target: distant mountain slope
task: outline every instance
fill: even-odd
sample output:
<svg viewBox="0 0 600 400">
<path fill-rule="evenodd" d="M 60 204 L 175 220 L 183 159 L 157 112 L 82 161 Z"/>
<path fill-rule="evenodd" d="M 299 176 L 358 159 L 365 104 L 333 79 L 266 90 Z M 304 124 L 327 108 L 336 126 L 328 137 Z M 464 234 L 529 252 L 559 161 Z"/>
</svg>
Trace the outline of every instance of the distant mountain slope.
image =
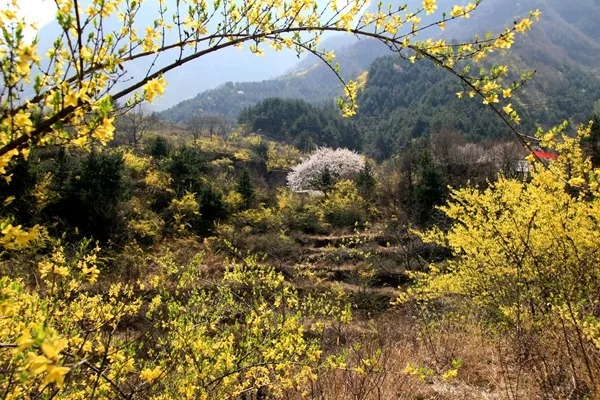
<svg viewBox="0 0 600 400">
<path fill-rule="evenodd" d="M 462 90 L 458 79 L 427 61 L 414 64 L 406 63 L 394 56 L 379 58 L 371 65 L 366 83 L 358 98 L 359 110 L 357 117 L 357 125 L 362 128 L 368 148 L 363 149 L 372 156 L 379 159 L 388 158 L 415 138 L 444 131 L 460 132 L 472 140 L 506 137 L 512 133 L 491 109 L 481 104 L 481 99 L 458 99 L 456 93 Z M 534 131 L 541 120 L 546 125 L 555 125 L 567 119 L 576 122 L 585 122 L 590 116 L 595 99 L 600 99 L 600 81 L 591 73 L 575 66 L 566 65 L 558 69 L 552 84 L 541 88 L 532 84 L 514 99 L 515 107 L 521 113 L 523 122 L 519 129 L 526 133 Z"/>
<path fill-rule="evenodd" d="M 573 2 L 558 0 L 485 0 L 471 19 L 448 25 L 444 35 L 450 38 L 463 38 L 490 30 L 496 31 L 510 24 L 518 16 L 526 15 L 529 10 L 539 8 L 542 12 L 542 19 L 527 37 L 519 37 L 519 43 L 512 51 L 496 55 L 496 59 L 510 64 L 520 70 L 537 70 L 536 76 L 523 100 L 530 104 L 525 110 L 534 123 L 549 124 L 560 118 L 569 118 L 564 109 L 576 113 L 576 119 L 580 119 L 591 110 L 590 105 L 599 98 L 587 86 L 594 86 L 599 73 L 600 57 L 600 26 L 595 20 L 600 13 L 600 0 L 580 0 Z M 341 93 L 341 86 L 327 67 L 308 57 L 299 63 L 292 73 L 278 79 L 249 83 L 230 83 L 202 93 L 163 112 L 161 116 L 173 122 L 183 122 L 197 112 L 220 113 L 233 120 L 241 110 L 268 97 L 299 98 L 315 103 L 328 102 Z M 373 60 L 389 53 L 385 45 L 371 40 L 357 40 L 335 52 L 345 77 L 354 78 L 367 69 Z M 442 0 L 439 9 L 447 8 L 453 1 Z M 570 103 L 569 107 L 559 107 L 558 104 Z M 417 5 L 420 1 L 410 0 Z M 435 35 L 442 34 L 436 30 Z"/>
<path fill-rule="evenodd" d="M 183 101 L 160 113 L 165 120 L 176 123 L 183 123 L 198 113 L 220 114 L 232 121 L 236 120 L 239 113 L 245 108 L 268 98 L 275 97 L 304 100 L 315 104 L 329 103 L 341 93 L 342 85 L 332 72 L 322 62 L 313 60 L 305 60 L 300 68 L 296 68 L 290 73 L 279 78 L 255 82 L 228 82 L 216 88 L 199 93 L 196 97 Z M 346 78 L 354 78 L 367 69 L 372 61 L 376 58 L 389 53 L 389 49 L 378 42 L 363 40 L 344 48 L 337 52 L 336 58 L 342 67 L 342 75 Z"/>
</svg>

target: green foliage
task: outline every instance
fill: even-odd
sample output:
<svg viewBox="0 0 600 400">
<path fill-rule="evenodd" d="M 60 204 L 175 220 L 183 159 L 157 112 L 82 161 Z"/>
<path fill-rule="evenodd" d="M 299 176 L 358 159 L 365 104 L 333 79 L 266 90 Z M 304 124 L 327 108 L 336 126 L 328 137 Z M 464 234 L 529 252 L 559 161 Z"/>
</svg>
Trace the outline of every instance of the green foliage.
<svg viewBox="0 0 600 400">
<path fill-rule="evenodd" d="M 193 234 L 210 235 L 216 221 L 223 221 L 233 213 L 250 208 L 259 202 L 269 201 L 264 192 L 265 179 L 269 177 L 264 159 L 258 163 L 250 149 L 261 148 L 274 167 L 283 168 L 299 159 L 299 151 L 283 144 L 278 144 L 256 137 L 233 136 L 226 140 L 217 138 L 172 148 L 168 139 L 158 136 L 145 140 L 144 153 L 117 148 L 101 151 L 94 150 L 90 153 L 63 149 L 44 149 L 33 151 L 27 160 L 20 160 L 13 169 L 14 180 L 0 182 L 2 209 L 2 216 L 26 224 L 47 223 L 52 234 L 66 232 L 65 239 L 74 240 L 87 236 L 119 246 L 132 240 L 149 247 L 168 237 Z M 234 164 L 242 167 L 246 172 L 236 178 Z"/>
<path fill-rule="evenodd" d="M 357 174 L 355 179 L 355 183 L 360 195 L 365 199 L 373 198 L 377 182 L 376 180 L 374 171 L 372 163 L 366 160 L 364 168 Z"/>
<path fill-rule="evenodd" d="M 202 188 L 201 179 L 208 170 L 207 159 L 204 153 L 197 146 L 189 145 L 182 145 L 175 149 L 166 161 L 166 170 L 170 173 L 174 186 L 176 192 L 181 195 L 187 191 L 192 192 L 197 192 Z"/>
<path fill-rule="evenodd" d="M 367 81 L 358 98 L 359 108 L 357 123 L 365 133 L 365 152 L 379 160 L 387 159 L 410 143 L 412 139 L 448 130 L 459 132 L 469 140 L 476 141 L 493 138 L 506 138 L 510 133 L 507 127 L 497 122 L 497 115 L 477 101 L 469 99 L 458 99 L 455 94 L 463 90 L 457 80 L 432 64 L 426 62 L 415 64 L 402 63 L 396 58 L 388 56 L 375 60 L 369 69 Z M 592 74 L 572 65 L 555 66 L 559 70 L 547 73 L 542 80 L 536 79 L 529 90 L 516 95 L 519 99 L 519 111 L 523 114 L 521 131 L 533 130 L 532 121 L 550 127 L 568 118 L 578 122 L 585 122 L 596 99 L 600 98 L 600 85 Z"/>
<path fill-rule="evenodd" d="M 120 216 L 120 204 L 126 200 L 130 194 L 127 189 L 124 173 L 123 153 L 116 151 L 100 151 L 93 149 L 88 155 L 77 157 L 72 157 L 65 153 L 58 160 L 50 189 L 56 193 L 57 200 L 44 208 L 42 212 L 46 219 L 56 221 L 55 232 L 72 232 L 77 231 L 81 235 L 95 238 L 102 241 L 112 240 L 119 243 L 124 229 L 124 222 Z"/>
<path fill-rule="evenodd" d="M 411 141 L 411 145 L 392 158 L 381 165 L 381 171 L 378 175 L 382 183 L 377 186 L 377 195 L 374 199 L 382 211 L 390 213 L 392 218 L 397 218 L 408 224 L 420 226 L 442 221 L 437 217 L 441 214 L 436 210 L 436 206 L 443 204 L 447 194 L 446 177 L 439 163 L 438 159 L 434 158 L 430 143 L 425 139 Z"/>
<path fill-rule="evenodd" d="M 462 89 L 458 81 L 430 63 L 426 62 L 415 64 L 403 63 L 395 57 L 384 57 L 374 61 L 370 68 L 366 83 L 358 98 L 359 106 L 358 123 L 365 131 L 365 152 L 379 160 L 386 159 L 408 145 L 412 139 L 428 135 L 446 129 L 457 130 L 470 139 L 508 137 L 509 131 L 504 125 L 497 122 L 497 116 L 490 110 L 474 100 L 457 98 L 455 94 Z"/>
<path fill-rule="evenodd" d="M 194 222 L 190 222 L 191 229 L 198 234 L 205 235 L 211 231 L 214 221 L 224 218 L 227 214 L 227 207 L 224 201 L 222 193 L 215 187 L 215 183 L 208 179 L 208 175 L 210 168 L 206 154 L 197 146 L 183 145 L 173 151 L 169 158 L 164 160 L 165 166 L 171 177 L 174 191 L 177 195 L 181 197 L 191 193 L 195 196 L 196 200 L 199 205 L 199 214 L 203 218 L 194 218 Z M 175 216 L 177 215 L 172 213 L 173 217 L 172 221 L 177 230 L 180 224 Z"/>
<path fill-rule="evenodd" d="M 319 204 L 319 209 L 325 221 L 335 227 L 340 228 L 362 227 L 366 222 L 369 215 L 369 210 L 367 204 L 358 192 L 353 182 L 348 180 L 342 180 L 335 184 L 332 191 L 326 194 Z"/>
<path fill-rule="evenodd" d="M 3 206 L 1 210 L 4 217 L 10 216 L 17 219 L 21 223 L 31 225 L 37 223 L 36 218 L 39 213 L 39 207 L 33 193 L 33 190 L 40 179 L 40 175 L 43 174 L 39 165 L 40 161 L 37 154 L 32 154 L 27 161 L 21 157 L 14 164 L 11 170 L 13 176 L 9 183 L 4 180 L 0 181 L 0 202 Z"/>
<path fill-rule="evenodd" d="M 357 150 L 361 147 L 362 141 L 358 131 L 352 122 L 341 118 L 338 111 L 333 108 L 319 108 L 300 100 L 289 100 L 277 98 L 270 98 L 244 110 L 239 115 L 238 122 L 246 126 L 250 131 L 262 134 L 269 138 L 291 144 L 306 152 L 313 150 L 317 146 L 344 147 Z"/>
<path fill-rule="evenodd" d="M 324 193 L 330 192 L 333 188 L 335 180 L 329 168 L 326 166 L 323 170 L 319 172 L 315 179 L 311 183 L 311 185 Z"/>
<path fill-rule="evenodd" d="M 171 149 L 171 145 L 167 139 L 162 136 L 158 135 L 145 141 L 145 152 L 151 156 L 155 159 L 159 160 L 166 157 L 170 155 Z"/>
<path fill-rule="evenodd" d="M 236 190 L 242 197 L 244 204 L 244 208 L 250 208 L 255 198 L 255 194 L 254 185 L 253 185 L 249 174 L 247 170 L 244 170 L 237 182 Z"/>
<path fill-rule="evenodd" d="M 340 95 L 342 87 L 339 83 L 331 79 L 330 71 L 325 66 L 324 70 L 325 74 L 321 73 L 316 78 L 309 76 L 290 76 L 280 79 L 265 80 L 260 82 L 228 82 L 216 88 L 199 93 L 195 98 L 183 101 L 161 113 L 161 117 L 171 122 L 178 123 L 188 122 L 200 109 L 223 116 L 229 121 L 235 121 L 244 110 L 270 98 L 281 97 L 288 99 L 297 99 L 301 98 L 311 102 L 319 103 L 325 100 L 329 101 Z"/>
<path fill-rule="evenodd" d="M 261 138 L 256 142 L 258 143 L 253 143 L 251 146 L 252 151 L 268 163 L 269 159 L 269 147 L 270 147 L 268 142 L 263 140 Z"/>
<path fill-rule="evenodd" d="M 415 220 L 422 224 L 432 220 L 432 215 L 435 211 L 435 207 L 444 203 L 446 193 L 446 189 L 441 172 L 435 164 L 429 151 L 425 148 L 421 153 L 419 160 L 419 168 L 417 172 L 417 179 L 413 190 L 413 206 L 412 210 Z"/>
</svg>

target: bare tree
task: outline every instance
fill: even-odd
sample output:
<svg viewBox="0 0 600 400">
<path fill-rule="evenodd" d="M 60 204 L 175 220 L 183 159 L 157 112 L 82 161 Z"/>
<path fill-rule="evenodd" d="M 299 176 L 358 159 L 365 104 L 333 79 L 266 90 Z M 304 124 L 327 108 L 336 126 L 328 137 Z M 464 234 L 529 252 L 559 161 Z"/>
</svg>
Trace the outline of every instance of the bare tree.
<svg viewBox="0 0 600 400">
<path fill-rule="evenodd" d="M 493 159 L 494 164 L 497 170 L 501 172 L 505 177 L 510 178 L 522 177 L 523 173 L 523 163 L 527 164 L 524 157 L 527 155 L 527 151 L 516 141 L 512 140 L 510 141 L 500 142 L 493 145 L 488 151 Z"/>
<path fill-rule="evenodd" d="M 149 114 L 145 111 L 143 106 L 141 104 L 129 109 L 121 108 L 121 112 L 117 113 L 115 128 L 117 140 L 120 138 L 124 139 L 128 145 L 137 146 L 142 138 L 158 121 L 158 116 L 154 113 Z"/>
<path fill-rule="evenodd" d="M 438 163 L 439 162 L 442 168 L 446 170 L 448 166 L 456 162 L 456 148 L 465 144 L 466 141 L 463 135 L 457 131 L 448 129 L 443 129 L 432 136 L 430 141 L 432 153 Z"/>
<path fill-rule="evenodd" d="M 214 134 L 223 135 L 227 128 L 227 122 L 222 116 L 214 114 L 198 114 L 191 118 L 186 125 L 186 129 L 195 141 L 204 134 L 208 134 L 211 140 Z"/>
</svg>

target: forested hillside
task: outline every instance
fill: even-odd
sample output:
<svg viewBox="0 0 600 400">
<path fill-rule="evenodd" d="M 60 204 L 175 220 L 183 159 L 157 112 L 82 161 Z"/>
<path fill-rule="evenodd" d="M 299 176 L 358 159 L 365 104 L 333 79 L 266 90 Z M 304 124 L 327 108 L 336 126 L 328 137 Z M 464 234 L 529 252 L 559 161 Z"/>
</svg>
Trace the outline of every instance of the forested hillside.
<svg viewBox="0 0 600 400">
<path fill-rule="evenodd" d="M 504 1 L 492 0 L 482 6 L 467 24 L 449 24 L 446 30 L 431 34 L 459 39 L 475 32 L 483 33 L 512 20 L 515 15 L 538 6 L 545 16 L 527 38 L 509 52 L 503 51 L 496 54 L 494 61 L 506 62 L 519 70 L 536 71 L 535 78 L 520 96 L 520 109 L 523 113 L 524 128 L 530 130 L 537 125 L 550 126 L 569 118 L 580 123 L 591 114 L 594 102 L 600 97 L 597 66 L 600 62 L 600 51 L 597 39 L 600 33 L 591 16 L 598 15 L 598 4 L 592 1 L 583 1 L 568 5 L 558 0 L 541 2 L 533 1 L 511 2 L 511 8 Z M 385 147 L 402 146 L 408 137 L 418 135 L 424 131 L 424 127 L 457 129 L 471 138 L 502 136 L 506 131 L 492 121 L 490 112 L 469 101 L 458 102 L 450 95 L 459 91 L 458 83 L 449 76 L 422 63 L 413 66 L 404 60 L 392 58 L 374 61 L 389 51 L 386 46 L 373 40 L 357 40 L 337 47 L 336 52 L 343 76 L 355 78 L 368 70 L 370 76 L 359 99 L 361 123 L 365 136 L 374 136 Z M 270 97 L 297 98 L 319 105 L 328 104 L 341 93 L 342 86 L 328 69 L 314 58 L 309 57 L 297 66 L 292 73 L 278 79 L 249 83 L 230 83 L 202 93 L 162 113 L 168 121 L 182 123 L 197 113 L 219 113 L 234 121 L 241 110 Z M 393 150 L 379 149 L 375 153 L 386 154 Z"/>
<path fill-rule="evenodd" d="M 362 147 L 362 136 L 352 120 L 342 118 L 337 110 L 332 104 L 328 107 L 319 108 L 301 100 L 289 100 L 272 97 L 242 111 L 239 116 L 238 123 L 242 125 L 245 131 L 259 134 L 270 139 L 293 145 L 306 152 L 313 150 L 315 146 L 344 147 L 359 151 Z"/>
<path fill-rule="evenodd" d="M 462 133 L 468 140 L 507 138 L 511 133 L 492 110 L 481 105 L 477 99 L 458 98 L 457 93 L 463 90 L 459 79 L 428 62 L 416 64 L 407 63 L 393 56 L 376 59 L 369 69 L 365 85 L 357 98 L 360 106 L 356 122 L 365 134 L 366 151 L 379 158 L 388 158 L 415 138 L 448 130 Z M 600 96 L 600 82 L 593 73 L 573 65 L 565 65 L 553 72 L 552 82 L 547 75 L 537 77 L 517 96 L 519 100 L 516 106 L 523 116 L 520 129 L 530 132 L 536 130 L 536 124 L 548 127 L 569 119 L 575 123 L 585 122 L 592 112 L 594 103 Z"/>
<path fill-rule="evenodd" d="M 216 88 L 199 93 L 196 97 L 181 102 L 175 106 L 164 111 L 160 114 L 165 120 L 175 123 L 183 123 L 189 119 L 191 115 L 199 113 L 218 113 L 233 121 L 243 109 L 268 98 L 275 97 L 304 100 L 318 105 L 332 102 L 341 93 L 342 85 L 327 67 L 323 67 L 322 63 L 309 56 L 288 74 L 276 79 L 267 80 L 259 82 L 228 82 Z M 336 60 L 344 66 L 340 73 L 347 78 L 354 78 L 367 69 L 374 58 L 388 53 L 389 49 L 380 43 L 370 40 L 362 40 L 343 47 L 337 53 Z"/>
<path fill-rule="evenodd" d="M 456 94 L 463 90 L 459 79 L 428 62 L 413 64 L 395 56 L 387 56 L 375 60 L 361 77 L 362 85 L 358 96 L 359 114 L 349 122 L 342 121 L 331 100 L 314 97 L 309 84 L 296 87 L 292 83 L 315 82 L 307 72 L 305 81 L 302 77 L 256 83 L 229 83 L 220 89 L 202 94 L 205 100 L 209 99 L 214 106 L 207 109 L 219 110 L 229 118 L 234 118 L 232 112 L 236 110 L 239 122 L 252 132 L 260 131 L 269 137 L 307 149 L 315 145 L 341 146 L 363 150 L 379 160 L 388 158 L 406 146 L 412 139 L 449 130 L 462 133 L 466 139 L 476 141 L 509 137 L 510 132 L 499 120 L 493 111 L 481 105 L 480 100 L 467 98 L 459 99 Z M 515 106 L 522 114 L 522 130 L 532 132 L 539 125 L 548 127 L 566 120 L 576 123 L 584 122 L 592 113 L 595 101 L 600 98 L 600 82 L 592 71 L 570 62 L 552 69 L 546 65 L 537 72 L 534 79 L 518 94 Z M 173 118 L 186 118 L 195 113 L 189 108 L 197 105 L 192 99 L 163 114 Z M 275 100 L 283 95 L 304 100 L 307 96 L 317 105 L 310 105 L 300 100 Z M 264 97 L 274 97 L 269 100 L 259 100 Z M 515 64 L 519 64 L 519 58 L 515 56 Z M 236 107 L 228 107 L 235 100 Z"/>
</svg>

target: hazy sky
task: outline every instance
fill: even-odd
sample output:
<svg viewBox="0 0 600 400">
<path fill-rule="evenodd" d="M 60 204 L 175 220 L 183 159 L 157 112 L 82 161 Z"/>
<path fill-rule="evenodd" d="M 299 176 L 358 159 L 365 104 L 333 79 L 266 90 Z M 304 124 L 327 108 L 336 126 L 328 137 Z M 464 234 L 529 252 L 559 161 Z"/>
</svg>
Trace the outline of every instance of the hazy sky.
<svg viewBox="0 0 600 400">
<path fill-rule="evenodd" d="M 39 28 L 50 21 L 55 18 L 55 4 L 53 0 L 19 0 L 19 5 L 23 13 L 28 21 L 37 23 Z"/>
</svg>

